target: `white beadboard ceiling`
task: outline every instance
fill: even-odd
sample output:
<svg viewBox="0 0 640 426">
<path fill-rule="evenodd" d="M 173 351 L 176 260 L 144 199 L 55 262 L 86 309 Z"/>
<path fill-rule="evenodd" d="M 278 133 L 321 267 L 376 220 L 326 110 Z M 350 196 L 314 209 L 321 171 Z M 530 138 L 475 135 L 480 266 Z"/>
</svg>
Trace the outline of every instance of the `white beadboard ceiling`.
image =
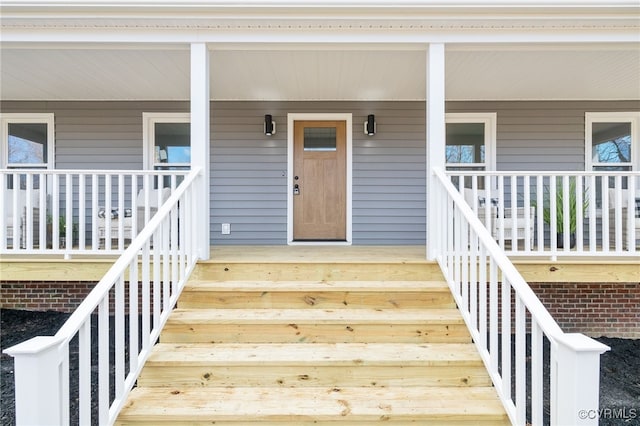
<svg viewBox="0 0 640 426">
<path fill-rule="evenodd" d="M 342 49 L 278 50 L 277 44 L 272 50 L 261 48 L 257 50 L 214 50 L 211 55 L 211 95 L 213 100 L 425 100 L 425 53 L 419 50 L 407 49 L 393 50 L 389 48 Z M 448 100 L 532 100 L 555 99 L 568 100 L 603 99 L 640 100 L 640 46 L 636 44 L 617 45 L 543 46 L 449 46 L 446 55 L 446 96 Z M 3 47 L 0 58 L 0 98 L 4 100 L 185 100 L 189 98 L 189 53 L 188 49 L 168 48 L 147 49 L 138 46 L 126 48 L 9 48 Z"/>
</svg>

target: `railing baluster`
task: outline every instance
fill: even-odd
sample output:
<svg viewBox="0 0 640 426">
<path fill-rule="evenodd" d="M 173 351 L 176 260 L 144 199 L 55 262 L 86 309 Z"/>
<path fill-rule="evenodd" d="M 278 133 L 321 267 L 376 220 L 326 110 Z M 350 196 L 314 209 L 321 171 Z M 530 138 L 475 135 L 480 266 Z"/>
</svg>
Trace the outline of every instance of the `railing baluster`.
<svg viewBox="0 0 640 426">
<path fill-rule="evenodd" d="M 614 233 L 615 237 L 615 252 L 621 252 L 623 247 L 623 238 L 622 231 L 623 227 L 622 196 L 622 180 L 620 175 L 616 175 L 614 179 L 614 198 L 613 202 L 614 218 L 615 229 Z"/>
<path fill-rule="evenodd" d="M 79 404 L 79 425 L 86 425 L 91 424 L 91 403 L 92 399 L 91 384 L 91 316 L 83 322 L 79 330 L 78 364 L 79 384 L 78 390 Z"/>
<path fill-rule="evenodd" d="M 597 188 L 595 175 L 591 175 L 589 178 L 589 189 L 590 187 L 589 196 L 589 252 L 592 254 L 596 253 L 597 247 L 597 225 L 596 202 L 596 188 Z"/>
<path fill-rule="evenodd" d="M 108 293 L 100 302 L 98 310 L 98 414 L 99 425 L 108 424 L 108 414 L 110 394 L 109 359 L 109 296 Z"/>
<path fill-rule="evenodd" d="M 504 180 L 504 176 L 500 175 L 498 178 L 498 182 L 497 195 L 498 201 L 497 212 L 497 216 L 496 220 L 498 229 L 498 244 L 504 251 L 505 243 L 505 234 L 504 230 L 505 218 Z M 488 203 L 492 200 L 487 200 Z"/>
<path fill-rule="evenodd" d="M 78 185 L 79 189 L 78 198 L 78 247 L 80 251 L 84 251 L 86 247 L 86 182 L 85 184 L 86 176 L 84 173 L 78 173 Z"/>
<path fill-rule="evenodd" d="M 526 424 L 526 311 L 523 303 L 519 295 L 515 295 L 515 337 L 516 341 L 515 356 L 515 381 L 516 387 L 515 391 L 516 397 L 516 414 L 518 424 Z"/>
<path fill-rule="evenodd" d="M 536 204 L 537 226 L 537 251 L 541 253 L 545 251 L 545 244 L 544 219 L 544 177 L 541 175 L 536 175 Z"/>
<path fill-rule="evenodd" d="M 487 258 L 484 245 L 480 245 L 479 250 L 479 318 L 480 347 L 487 349 L 487 316 L 488 312 L 487 307 Z"/>
<path fill-rule="evenodd" d="M 502 386 L 505 396 L 511 398 L 511 328 L 511 286 L 509 280 L 503 276 L 502 279 L 501 290 L 501 352 L 501 364 Z"/>
<path fill-rule="evenodd" d="M 105 218 L 104 223 L 105 229 L 104 234 L 104 247 L 106 251 L 111 251 L 112 235 L 112 217 L 111 213 L 113 208 L 112 203 L 112 175 L 108 174 L 105 174 Z"/>
<path fill-rule="evenodd" d="M 25 215 L 26 223 L 22 226 L 27 227 L 20 233 L 25 236 L 24 247 L 28 250 L 33 250 L 33 230 L 32 226 L 33 222 L 33 177 L 31 173 L 26 173 L 26 200 L 25 198 L 26 207 Z"/>
<path fill-rule="evenodd" d="M 499 328 L 498 319 L 498 268 L 493 258 L 489 257 L 490 265 L 489 311 L 490 321 L 489 319 L 490 337 L 490 363 L 492 371 L 498 371 L 498 332 Z"/>
<path fill-rule="evenodd" d="M 66 192 L 65 197 L 65 215 L 64 219 L 65 227 L 65 245 L 64 249 L 68 256 L 69 251 L 69 247 L 73 248 L 73 198 L 74 200 L 72 186 L 73 188 L 73 176 L 70 172 L 65 175 Z"/>
<path fill-rule="evenodd" d="M 115 326 L 115 375 L 114 379 L 115 385 L 115 399 L 121 399 L 124 392 L 124 382 L 125 374 L 124 369 L 125 347 L 125 325 L 124 316 L 125 290 L 124 275 L 121 275 L 115 284 L 115 310 L 114 314 Z"/>
<path fill-rule="evenodd" d="M 543 399 L 544 391 L 543 368 L 544 355 L 543 348 L 543 333 L 537 321 L 532 316 L 531 323 L 531 425 L 543 425 Z"/>
<path fill-rule="evenodd" d="M 5 203 L 7 203 L 9 198 L 7 194 L 5 178 L 7 175 L 0 173 L 0 201 L 1 205 L 0 210 L 4 214 L 0 214 L 0 250 L 4 251 L 7 249 L 8 229 L 7 223 L 5 223 L 6 219 L 6 216 L 4 212 L 8 212 L 8 208 L 7 208 Z"/>
<path fill-rule="evenodd" d="M 117 219 L 118 227 L 118 232 L 117 236 L 118 240 L 118 250 L 124 250 L 125 226 L 125 183 L 123 174 L 118 174 L 118 207 L 118 221 Z"/>
<path fill-rule="evenodd" d="M 519 215 L 518 214 L 518 197 L 517 193 L 518 187 L 518 180 L 517 176 L 513 175 L 509 179 L 510 187 L 510 205 L 511 239 L 510 246 L 511 244 L 511 251 L 515 254 L 518 250 L 518 223 L 517 223 Z"/>
<path fill-rule="evenodd" d="M 579 253 L 584 251 L 583 237 L 584 205 L 584 193 L 582 176 L 577 176 L 575 178 L 576 186 L 575 184 L 576 198 L 576 249 Z"/>
<path fill-rule="evenodd" d="M 97 251 L 99 250 L 98 227 L 98 220 L 99 202 L 98 195 L 99 179 L 97 173 L 92 176 L 92 186 L 91 190 L 92 194 L 92 205 L 91 209 L 92 225 L 92 250 Z"/>
<path fill-rule="evenodd" d="M 632 253 L 636 251 L 636 229 L 636 205 L 635 201 L 636 193 L 636 180 L 632 177 L 627 178 L 627 197 L 625 205 L 627 209 L 626 211 L 627 227 L 626 225 L 627 232 L 624 238 L 626 239 L 628 251 Z"/>
<path fill-rule="evenodd" d="M 530 176 L 523 176 L 523 195 L 524 199 L 523 203 L 524 221 L 524 252 L 529 252 L 534 249 L 531 245 L 533 238 L 532 231 L 532 222 L 533 218 L 531 217 L 530 182 Z"/>
<path fill-rule="evenodd" d="M 52 246 L 53 250 L 59 250 L 59 222 L 60 218 L 59 213 L 60 204 L 59 195 L 59 175 L 54 173 L 53 178 L 52 217 Z"/>
<path fill-rule="evenodd" d="M 556 180 L 556 176 L 552 175 L 549 180 L 549 200 L 550 222 L 550 250 L 554 257 L 557 252 L 557 234 L 558 230 L 557 225 L 557 216 L 555 213 L 557 210 L 556 200 L 557 195 Z"/>
<path fill-rule="evenodd" d="M 569 176 L 565 175 L 562 178 L 562 214 L 563 222 L 562 220 L 563 238 L 563 250 L 566 252 L 571 249 L 570 241 L 571 233 L 571 228 L 570 224 L 571 218 L 570 204 L 570 200 L 572 196 L 570 187 Z"/>
<path fill-rule="evenodd" d="M 609 196 L 608 192 L 609 187 L 608 185 L 609 181 L 606 176 L 602 176 L 601 181 L 601 199 L 602 201 L 601 206 L 602 236 L 601 234 L 602 244 L 602 250 L 606 252 L 610 251 L 609 230 Z"/>
</svg>

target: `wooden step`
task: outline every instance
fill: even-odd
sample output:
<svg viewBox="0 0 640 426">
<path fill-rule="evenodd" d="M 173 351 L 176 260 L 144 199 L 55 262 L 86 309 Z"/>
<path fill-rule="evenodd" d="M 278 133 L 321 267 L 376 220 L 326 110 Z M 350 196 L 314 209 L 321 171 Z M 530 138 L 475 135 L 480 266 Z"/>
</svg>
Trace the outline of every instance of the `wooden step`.
<svg viewBox="0 0 640 426">
<path fill-rule="evenodd" d="M 443 280 L 443 275 L 437 263 L 425 261 L 417 262 L 384 262 L 336 260 L 329 262 L 290 262 L 285 261 L 273 262 L 247 261 L 237 262 L 215 259 L 199 262 L 190 278 L 199 281 L 228 281 L 247 280 L 270 281 L 343 281 L 372 280 L 436 281 Z"/>
<path fill-rule="evenodd" d="M 324 308 L 405 308 L 454 308 L 455 304 L 446 282 L 441 281 L 231 281 L 190 281 L 184 289 L 179 302 L 179 308 Z"/>
<path fill-rule="evenodd" d="M 363 422 L 386 421 L 392 423 L 430 425 L 453 425 L 457 424 L 490 425 L 508 424 L 508 419 L 493 387 L 423 387 L 383 388 L 315 387 L 302 389 L 281 387 L 267 388 L 217 388 L 179 387 L 175 386 L 166 388 L 135 388 L 118 418 L 118 424 L 216 424 L 243 424 L 263 422 L 267 425 L 286 424 L 326 424 L 339 421 L 351 424 Z"/>
<path fill-rule="evenodd" d="M 215 386 L 219 387 L 278 386 L 292 387 L 323 386 L 353 387 L 358 386 L 386 387 L 401 386 L 489 386 L 491 381 L 473 344 L 364 344 L 360 343 L 342 344 L 306 344 L 157 344 L 153 351 L 138 382 L 138 386 Z"/>
<path fill-rule="evenodd" d="M 465 343 L 470 342 L 470 335 L 458 309 L 274 309 L 176 309 L 172 313 L 161 335 L 161 342 L 166 343 L 238 343 L 337 343 L 341 342 L 380 343 L 427 343 L 432 342 Z"/>
</svg>

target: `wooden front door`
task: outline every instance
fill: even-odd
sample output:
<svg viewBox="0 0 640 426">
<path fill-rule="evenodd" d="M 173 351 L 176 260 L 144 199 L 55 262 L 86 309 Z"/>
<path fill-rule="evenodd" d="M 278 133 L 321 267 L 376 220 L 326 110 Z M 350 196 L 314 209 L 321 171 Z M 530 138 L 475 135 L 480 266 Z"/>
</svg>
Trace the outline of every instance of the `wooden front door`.
<svg viewBox="0 0 640 426">
<path fill-rule="evenodd" d="M 294 241 L 346 241 L 346 203 L 347 195 L 346 172 L 346 121 L 294 121 L 294 151 L 293 208 L 294 212 L 293 237 Z"/>
</svg>

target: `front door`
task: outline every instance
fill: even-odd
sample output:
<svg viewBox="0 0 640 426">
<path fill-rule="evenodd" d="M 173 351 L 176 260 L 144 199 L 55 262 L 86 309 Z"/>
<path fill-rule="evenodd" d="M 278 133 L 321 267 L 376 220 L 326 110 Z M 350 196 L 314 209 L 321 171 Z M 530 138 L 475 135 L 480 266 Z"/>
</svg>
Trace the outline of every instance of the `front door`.
<svg viewBox="0 0 640 426">
<path fill-rule="evenodd" d="M 346 155 L 346 121 L 295 121 L 294 126 L 293 209 L 294 213 L 293 234 L 294 241 L 346 241 L 347 192 L 346 171 L 347 166 Z"/>
</svg>

